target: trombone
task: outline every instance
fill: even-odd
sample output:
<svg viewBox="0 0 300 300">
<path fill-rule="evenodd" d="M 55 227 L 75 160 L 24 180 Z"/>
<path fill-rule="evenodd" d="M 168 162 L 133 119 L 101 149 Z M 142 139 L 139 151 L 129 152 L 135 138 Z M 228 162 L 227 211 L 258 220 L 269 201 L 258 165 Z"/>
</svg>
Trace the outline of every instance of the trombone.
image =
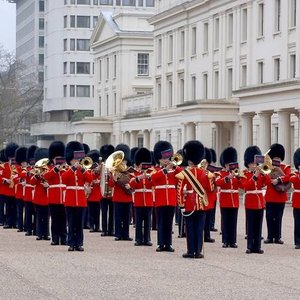
<svg viewBox="0 0 300 300">
<path fill-rule="evenodd" d="M 255 161 L 259 170 L 262 174 L 267 175 L 271 173 L 273 168 L 272 161 L 272 160 L 268 154 L 264 154 L 266 155 L 256 155 L 255 157 Z"/>
</svg>

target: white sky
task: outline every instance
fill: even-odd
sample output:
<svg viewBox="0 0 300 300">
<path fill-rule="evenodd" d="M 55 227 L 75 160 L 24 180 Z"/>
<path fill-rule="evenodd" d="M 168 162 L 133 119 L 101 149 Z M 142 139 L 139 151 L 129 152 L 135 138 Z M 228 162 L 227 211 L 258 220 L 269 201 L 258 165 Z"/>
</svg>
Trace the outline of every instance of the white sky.
<svg viewBox="0 0 300 300">
<path fill-rule="evenodd" d="M 0 0 L 0 45 L 2 45 L 6 50 L 11 51 L 15 51 L 15 50 L 16 44 L 15 46 L 16 29 L 15 4 L 9 3 L 5 1 L 7 0 Z"/>
</svg>

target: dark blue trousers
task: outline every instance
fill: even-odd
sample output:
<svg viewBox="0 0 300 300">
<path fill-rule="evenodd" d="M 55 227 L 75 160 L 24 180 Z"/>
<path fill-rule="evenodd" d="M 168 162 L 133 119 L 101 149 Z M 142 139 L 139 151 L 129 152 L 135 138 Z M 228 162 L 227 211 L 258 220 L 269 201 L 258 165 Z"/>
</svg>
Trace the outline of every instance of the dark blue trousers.
<svg viewBox="0 0 300 300">
<path fill-rule="evenodd" d="M 130 212 L 132 203 L 131 202 L 127 203 L 119 202 L 114 202 L 114 208 L 115 216 L 114 214 L 115 222 L 115 237 L 122 239 L 126 239 L 125 240 L 129 238 L 129 234 L 130 216 Z"/>
<path fill-rule="evenodd" d="M 37 237 L 44 238 L 48 237 L 49 235 L 49 209 L 47 204 L 47 206 L 39 205 L 35 205 L 36 211 L 36 233 Z"/>
<path fill-rule="evenodd" d="M 135 240 L 137 243 L 144 244 L 151 241 L 150 235 L 151 221 L 152 207 L 135 207 Z"/>
<path fill-rule="evenodd" d="M 266 214 L 267 228 L 268 234 L 267 238 L 271 240 L 276 240 L 274 241 L 281 239 L 282 218 L 285 206 L 285 203 L 281 203 L 267 202 L 266 205 Z"/>
<path fill-rule="evenodd" d="M 17 228 L 20 230 L 18 231 L 23 231 L 24 229 L 24 203 L 22 199 L 16 199 L 17 218 Z"/>
<path fill-rule="evenodd" d="M 294 224 L 294 241 L 295 245 L 299 245 L 300 247 L 300 209 L 298 208 L 293 208 Z"/>
<path fill-rule="evenodd" d="M 67 218 L 68 222 L 68 235 L 67 237 L 68 241 L 67 241 L 69 246 L 72 247 L 78 247 L 83 246 L 83 241 L 84 237 L 83 233 L 84 219 L 84 213 L 86 209 L 87 208 L 81 207 L 66 207 Z"/>
<path fill-rule="evenodd" d="M 65 208 L 63 204 L 50 204 L 49 206 L 51 218 L 51 232 L 52 242 L 59 244 L 59 243 L 64 244 L 66 244 L 67 236 L 66 217 L 66 213 Z"/>
<path fill-rule="evenodd" d="M 90 201 L 88 203 L 88 210 L 89 226 L 91 230 L 99 231 L 100 227 L 100 198 L 98 202 Z"/>
<path fill-rule="evenodd" d="M 17 218 L 16 199 L 14 198 L 16 197 L 3 195 L 5 203 L 6 211 L 6 225 L 12 228 L 16 228 L 17 226 Z"/>
<path fill-rule="evenodd" d="M 185 217 L 186 223 L 186 229 L 187 249 L 187 253 L 192 255 L 199 254 L 202 252 L 203 242 L 203 235 L 205 220 L 205 212 L 203 211 L 193 211 L 195 212 L 190 215 L 191 216 Z"/>
<path fill-rule="evenodd" d="M 113 235 L 114 235 L 114 214 L 113 203 L 111 198 L 102 198 L 100 203 L 101 207 L 101 215 L 102 227 L 102 231 L 104 234 Z"/>
<path fill-rule="evenodd" d="M 210 232 L 211 226 L 211 218 L 213 211 L 213 209 L 210 209 L 205 211 L 205 217 L 204 234 L 204 240 L 210 240 L 211 238 Z"/>
<path fill-rule="evenodd" d="M 2 195 L 0 195 L 0 226 L 2 226 L 6 224 L 6 220 L 5 211 L 4 206 L 5 208 L 5 197 Z"/>
<path fill-rule="evenodd" d="M 236 244 L 237 232 L 237 226 L 238 208 L 221 208 L 222 226 L 222 242 L 225 244 L 231 245 Z"/>
<path fill-rule="evenodd" d="M 31 202 L 26 201 L 25 204 L 25 228 L 26 232 L 30 234 L 34 233 L 35 234 L 36 221 L 35 214 L 36 216 L 35 211 L 34 204 Z"/>
<path fill-rule="evenodd" d="M 262 227 L 264 210 L 262 209 L 246 209 L 247 234 L 247 249 L 248 249 L 254 252 L 261 250 L 261 245 Z"/>
<path fill-rule="evenodd" d="M 172 244 L 172 232 L 173 220 L 175 212 L 175 207 L 173 206 L 159 206 L 161 207 L 156 207 L 157 223 L 157 242 L 159 246 L 164 247 L 170 247 Z"/>
</svg>

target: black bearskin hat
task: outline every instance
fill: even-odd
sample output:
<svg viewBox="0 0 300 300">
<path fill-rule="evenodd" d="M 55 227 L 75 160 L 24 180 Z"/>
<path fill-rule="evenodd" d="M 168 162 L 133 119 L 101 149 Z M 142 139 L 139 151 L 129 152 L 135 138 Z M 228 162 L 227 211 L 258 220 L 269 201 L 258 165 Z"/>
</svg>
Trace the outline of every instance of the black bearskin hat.
<svg viewBox="0 0 300 300">
<path fill-rule="evenodd" d="M 74 159 L 74 151 L 84 151 L 83 145 L 80 142 L 76 141 L 71 141 L 66 145 L 65 154 L 66 161 L 69 165 L 72 159 Z"/>
<path fill-rule="evenodd" d="M 123 151 L 124 153 L 124 160 L 126 160 L 128 165 L 130 165 L 131 161 L 130 159 L 131 157 L 130 158 L 131 152 L 129 146 L 125 144 L 119 144 L 115 147 L 115 151 Z"/>
<path fill-rule="evenodd" d="M 35 145 L 32 145 L 28 148 L 27 153 L 27 162 L 31 165 L 32 165 L 35 163 L 34 156 L 35 151 L 39 148 Z"/>
<path fill-rule="evenodd" d="M 280 158 L 282 162 L 284 160 L 285 156 L 285 150 L 283 146 L 283 145 L 276 143 L 275 143 L 270 146 L 270 152 L 269 150 L 268 154 L 270 157 L 272 159 L 276 157 Z"/>
<path fill-rule="evenodd" d="M 134 162 L 137 166 L 141 164 L 142 163 L 146 163 L 151 164 L 152 160 L 151 153 L 148 149 L 143 147 L 138 149 L 137 150 L 134 157 Z"/>
<path fill-rule="evenodd" d="M 255 159 L 255 155 L 262 155 L 261 151 L 258 146 L 250 146 L 245 150 L 244 157 L 244 164 L 247 169 L 250 163 L 254 163 Z"/>
<path fill-rule="evenodd" d="M 90 151 L 90 147 L 85 143 L 82 143 L 84 150 L 85 154 L 86 154 Z"/>
<path fill-rule="evenodd" d="M 216 163 L 217 162 L 217 158 L 216 151 L 212 148 L 210 148 L 210 150 L 212 158 L 212 163 Z"/>
<path fill-rule="evenodd" d="M 100 157 L 101 157 L 103 162 L 107 161 L 106 160 L 115 150 L 114 146 L 110 144 L 105 144 L 100 147 Z"/>
<path fill-rule="evenodd" d="M 16 150 L 15 155 L 16 163 L 20 165 L 21 165 L 22 162 L 27 162 L 27 148 L 25 147 L 20 147 Z"/>
<path fill-rule="evenodd" d="M 299 170 L 300 162 L 300 148 L 298 148 L 295 152 L 293 158 L 294 164 L 296 169 Z"/>
<path fill-rule="evenodd" d="M 5 156 L 8 158 L 6 159 L 14 158 L 15 156 L 15 152 L 16 150 L 19 146 L 15 143 L 11 143 L 7 144 L 4 150 Z"/>
<path fill-rule="evenodd" d="M 157 165 L 156 164 L 156 161 L 154 157 L 154 152 L 150 150 L 151 156 L 151 161 L 153 166 Z"/>
<path fill-rule="evenodd" d="M 210 164 L 212 163 L 212 154 L 210 149 L 206 147 L 205 148 L 205 155 L 204 157 L 209 165 Z"/>
<path fill-rule="evenodd" d="M 185 159 L 183 155 L 183 150 L 181 149 L 179 149 L 176 153 L 180 154 L 182 156 L 183 160 L 180 166 L 183 167 L 189 166 L 188 165 L 188 163 Z"/>
<path fill-rule="evenodd" d="M 99 163 L 99 160 L 100 154 L 98 150 L 95 149 L 90 151 L 87 153 L 87 156 L 91 158 L 92 159 L 94 163 Z"/>
<path fill-rule="evenodd" d="M 154 151 L 154 158 L 158 164 L 159 162 L 159 161 L 162 157 L 162 152 L 170 150 L 170 158 L 173 154 L 173 146 L 167 141 L 158 141 L 154 146 L 153 153 Z"/>
<path fill-rule="evenodd" d="M 0 161 L 3 163 L 8 161 L 8 159 L 6 158 L 4 149 L 3 148 L 0 152 Z"/>
<path fill-rule="evenodd" d="M 132 149 L 131 147 L 130 154 L 130 160 L 133 165 L 135 162 L 135 155 L 137 151 L 139 148 L 137 147 L 133 147 Z"/>
<path fill-rule="evenodd" d="M 37 148 L 35 152 L 34 153 L 34 157 L 36 163 L 39 160 L 44 158 L 48 158 L 48 149 L 46 148 Z"/>
<path fill-rule="evenodd" d="M 53 164 L 53 159 L 56 157 L 63 157 L 65 154 L 65 146 L 63 142 L 59 141 L 54 141 L 50 144 L 49 149 L 49 159 Z"/>
<path fill-rule="evenodd" d="M 225 167 L 225 165 L 230 163 L 237 162 L 237 152 L 235 148 L 233 147 L 228 147 L 223 150 L 223 151 L 220 158 L 220 162 L 223 167 Z M 222 160 L 221 158 L 222 156 Z"/>
<path fill-rule="evenodd" d="M 185 143 L 185 144 L 183 147 L 183 156 L 186 161 L 191 161 L 196 165 L 198 165 L 202 159 L 203 159 L 205 154 L 205 150 L 203 145 L 200 141 L 194 140 L 193 140 Z"/>
</svg>

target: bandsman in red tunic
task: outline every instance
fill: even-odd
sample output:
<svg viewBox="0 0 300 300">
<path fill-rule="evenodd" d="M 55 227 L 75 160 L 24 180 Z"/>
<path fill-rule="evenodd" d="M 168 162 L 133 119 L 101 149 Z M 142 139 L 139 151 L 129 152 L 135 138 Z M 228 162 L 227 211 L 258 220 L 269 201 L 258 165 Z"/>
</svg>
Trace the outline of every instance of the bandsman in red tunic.
<svg viewBox="0 0 300 300">
<path fill-rule="evenodd" d="M 84 212 L 87 206 L 87 202 L 84 185 L 87 183 L 90 184 L 92 180 L 92 176 L 82 166 L 80 162 L 85 156 L 84 150 L 82 144 L 76 141 L 71 141 L 66 145 L 65 158 L 70 167 L 67 171 L 62 174 L 62 181 L 66 186 L 65 202 L 68 224 L 68 230 L 67 241 L 69 246 L 68 251 L 84 251 L 83 244 L 83 240 Z"/>
<path fill-rule="evenodd" d="M 3 193 L 3 186 L 4 184 L 1 179 L 0 182 L 0 226 L 4 226 L 6 222 L 5 207 L 5 197 Z M 4 149 L 3 148 L 0 152 L 0 177 L 2 176 L 4 168 L 4 163 L 7 162 L 7 158 L 6 158 L 4 153 Z"/>
<path fill-rule="evenodd" d="M 300 148 L 299 148 L 295 151 L 293 159 L 296 171 L 291 175 L 290 180 L 293 186 L 292 201 L 293 212 L 294 220 L 294 239 L 295 249 L 300 249 Z"/>
</svg>

